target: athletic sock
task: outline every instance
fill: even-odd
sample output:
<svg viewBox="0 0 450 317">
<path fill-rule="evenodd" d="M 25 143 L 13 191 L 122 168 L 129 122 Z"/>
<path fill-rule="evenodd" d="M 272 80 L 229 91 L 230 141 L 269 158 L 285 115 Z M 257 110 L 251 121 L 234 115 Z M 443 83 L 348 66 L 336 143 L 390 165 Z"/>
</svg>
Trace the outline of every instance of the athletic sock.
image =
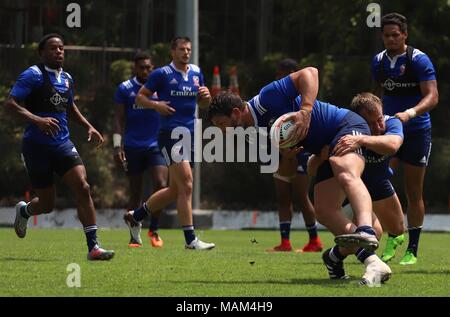
<svg viewBox="0 0 450 317">
<path fill-rule="evenodd" d="M 374 230 L 371 226 L 368 226 L 364 225 L 366 226 L 361 226 L 356 229 L 355 231 L 356 233 L 359 232 L 363 232 L 376 236 L 376 234 Z"/>
<path fill-rule="evenodd" d="M 330 250 L 329 255 L 329 257 L 332 262 L 337 263 L 342 262 L 347 256 L 341 254 L 337 245 L 336 245 Z"/>
<path fill-rule="evenodd" d="M 282 240 L 289 240 L 290 238 L 290 233 L 291 223 L 290 221 L 286 221 L 284 222 L 280 222 L 280 232 Z"/>
<path fill-rule="evenodd" d="M 133 217 L 135 221 L 140 222 L 143 220 L 146 214 L 150 214 L 150 212 L 148 208 L 146 203 L 144 203 L 141 207 L 135 210 L 134 209 Z"/>
<path fill-rule="evenodd" d="M 29 214 L 28 209 L 28 205 L 31 203 L 27 203 L 25 206 L 21 206 L 20 208 L 20 212 L 21 216 L 27 219 L 29 219 L 31 215 Z"/>
<path fill-rule="evenodd" d="M 364 263 L 367 258 L 376 254 L 372 251 L 369 251 L 363 248 L 359 248 L 355 253 L 355 255 L 360 262 L 363 263 Z"/>
<path fill-rule="evenodd" d="M 97 238 L 96 233 L 98 228 L 97 225 L 93 224 L 95 225 L 91 225 L 84 227 L 84 230 L 86 237 L 87 244 L 89 252 L 97 245 Z"/>
<path fill-rule="evenodd" d="M 306 225 L 306 228 L 308 232 L 310 241 L 312 239 L 318 238 L 316 237 L 318 236 L 317 229 L 317 222 L 316 222 L 312 225 Z"/>
<path fill-rule="evenodd" d="M 182 226 L 184 234 L 186 243 L 187 245 L 192 244 L 190 243 L 196 239 L 194 228 L 194 226 L 192 225 L 188 226 Z"/>
<path fill-rule="evenodd" d="M 150 215 L 150 221 L 149 230 L 152 232 L 156 232 L 158 229 L 159 217 L 152 215 Z"/>
<path fill-rule="evenodd" d="M 424 226 L 420 226 L 418 227 L 408 227 L 409 240 L 407 249 L 412 251 L 415 257 L 416 256 L 417 257 L 418 246 L 419 242 L 420 234 L 423 227 Z"/>
</svg>

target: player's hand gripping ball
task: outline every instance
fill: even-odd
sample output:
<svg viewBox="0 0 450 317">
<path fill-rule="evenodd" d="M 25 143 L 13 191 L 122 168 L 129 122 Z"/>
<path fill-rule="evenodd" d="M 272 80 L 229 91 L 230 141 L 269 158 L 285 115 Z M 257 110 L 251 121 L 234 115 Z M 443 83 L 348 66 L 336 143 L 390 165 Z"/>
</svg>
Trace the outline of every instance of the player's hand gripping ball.
<svg viewBox="0 0 450 317">
<path fill-rule="evenodd" d="M 298 144 L 294 141 L 287 142 L 291 133 L 295 130 L 295 126 L 294 121 L 291 120 L 283 122 L 284 119 L 289 115 L 296 112 L 290 112 L 292 113 L 287 113 L 279 117 L 273 124 L 270 130 L 270 137 L 273 143 L 280 148 L 290 148 Z"/>
</svg>

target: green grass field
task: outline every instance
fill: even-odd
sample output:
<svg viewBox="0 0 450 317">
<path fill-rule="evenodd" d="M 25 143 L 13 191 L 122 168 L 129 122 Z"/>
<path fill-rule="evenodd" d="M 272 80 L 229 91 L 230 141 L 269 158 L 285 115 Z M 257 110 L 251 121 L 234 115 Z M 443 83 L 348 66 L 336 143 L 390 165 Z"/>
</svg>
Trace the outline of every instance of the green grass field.
<svg viewBox="0 0 450 317">
<path fill-rule="evenodd" d="M 280 239 L 277 231 L 196 231 L 206 241 L 216 242 L 217 247 L 213 251 L 185 251 L 183 235 L 180 230 L 160 230 L 165 243 L 164 249 L 152 249 L 146 238 L 143 248 L 130 250 L 127 246 L 128 234 L 127 230 L 101 230 L 99 236 L 104 245 L 116 250 L 116 257 L 110 262 L 88 262 L 82 230 L 57 230 L 31 229 L 24 240 L 17 239 L 13 229 L 0 229 L 0 296 L 290 296 L 450 296 L 450 234 L 434 233 L 422 233 L 418 265 L 406 267 L 398 265 L 399 255 L 390 265 L 394 273 L 390 281 L 380 287 L 370 287 L 356 285 L 365 269 L 353 256 L 347 259 L 346 270 L 352 277 L 351 281 L 343 282 L 330 281 L 322 263 L 320 253 L 309 254 L 291 253 L 268 253 L 263 250 L 275 245 Z M 78 263 L 81 268 L 81 288 L 70 288 L 66 285 L 67 267 L 71 263 Z M 290 238 L 296 247 L 300 247 L 306 240 L 307 232 L 293 231 Z M 326 247 L 332 246 L 332 237 L 329 233 L 319 232 Z M 405 244 L 400 250 L 403 255 Z M 257 243 L 252 243 L 251 239 L 256 239 Z"/>
</svg>

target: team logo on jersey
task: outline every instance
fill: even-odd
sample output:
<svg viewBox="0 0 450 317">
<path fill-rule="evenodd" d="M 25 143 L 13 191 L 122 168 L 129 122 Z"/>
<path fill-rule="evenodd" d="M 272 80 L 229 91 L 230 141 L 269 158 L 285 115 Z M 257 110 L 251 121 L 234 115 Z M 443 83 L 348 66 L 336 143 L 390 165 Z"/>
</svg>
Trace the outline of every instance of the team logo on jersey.
<svg viewBox="0 0 450 317">
<path fill-rule="evenodd" d="M 178 81 L 174 78 L 168 83 L 171 84 L 178 85 Z"/>
<path fill-rule="evenodd" d="M 134 91 L 130 93 L 129 97 L 136 97 L 136 95 Z"/>
<path fill-rule="evenodd" d="M 417 86 L 418 84 L 414 82 L 404 83 L 400 83 L 396 82 L 389 78 L 389 79 L 386 80 L 382 85 L 384 88 L 390 91 L 394 90 L 396 88 L 411 88 Z"/>
<path fill-rule="evenodd" d="M 199 77 L 197 76 L 193 76 L 194 87 L 195 86 L 199 86 Z"/>
<path fill-rule="evenodd" d="M 401 65 L 399 69 L 400 71 L 400 76 L 404 74 L 406 69 L 406 65 L 404 64 L 402 65 Z"/>
<path fill-rule="evenodd" d="M 50 101 L 55 107 L 57 111 L 61 112 L 65 111 L 65 110 L 64 103 L 65 105 L 68 101 L 68 99 L 67 98 L 63 98 L 59 93 L 55 93 L 50 99 Z"/>
</svg>

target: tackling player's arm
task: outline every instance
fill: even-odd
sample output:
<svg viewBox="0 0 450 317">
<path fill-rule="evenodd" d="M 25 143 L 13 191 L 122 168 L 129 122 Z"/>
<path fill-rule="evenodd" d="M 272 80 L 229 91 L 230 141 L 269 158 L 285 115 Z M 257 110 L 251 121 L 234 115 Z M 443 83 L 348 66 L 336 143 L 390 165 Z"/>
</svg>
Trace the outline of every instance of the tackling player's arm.
<svg viewBox="0 0 450 317">
<path fill-rule="evenodd" d="M 170 102 L 168 101 L 161 101 L 153 100 L 152 101 L 151 96 L 155 93 L 148 89 L 144 86 L 142 86 L 138 92 L 137 96 L 136 97 L 136 104 L 141 107 L 149 109 L 153 109 L 163 116 L 167 116 L 171 115 L 175 113 L 175 109 L 170 106 Z"/>
<path fill-rule="evenodd" d="M 420 86 L 421 92 L 423 97 L 419 103 L 415 106 L 406 110 L 406 111 L 397 113 L 394 115 L 398 118 L 404 123 L 413 118 L 417 116 L 430 111 L 437 106 L 439 99 L 438 91 L 437 86 L 437 80 L 430 80 L 428 81 L 424 81 L 420 82 Z"/>
<path fill-rule="evenodd" d="M 104 142 L 104 138 L 102 136 L 89 122 L 81 113 L 75 103 L 72 103 L 72 106 L 68 108 L 67 112 L 69 117 L 73 118 L 79 125 L 87 129 L 88 135 L 88 143 L 92 140 L 94 140 L 96 144 L 97 149 L 98 148 L 102 146 Z"/>
<path fill-rule="evenodd" d="M 24 106 L 20 105 L 20 101 L 14 96 L 10 95 L 5 102 L 5 106 L 8 112 L 13 115 L 24 121 L 29 122 L 36 125 L 42 131 L 46 134 L 50 135 L 53 137 L 57 135 L 60 129 L 59 126 L 59 122 L 56 118 L 48 117 L 40 117 L 35 115 L 26 109 Z"/>
<path fill-rule="evenodd" d="M 318 70 L 313 67 L 308 67 L 300 70 L 289 75 L 292 80 L 297 91 L 301 97 L 300 109 L 297 113 L 287 116 L 284 121 L 294 120 L 295 124 L 295 129 L 286 141 L 289 142 L 294 140 L 298 142 L 304 139 L 308 133 L 313 105 L 317 97 L 319 86 Z"/>
<path fill-rule="evenodd" d="M 360 147 L 364 147 L 372 151 L 381 155 L 391 155 L 395 154 L 403 143 L 403 138 L 398 135 L 346 135 L 339 139 L 337 144 L 333 150 L 334 155 L 341 156 L 354 151 Z"/>
</svg>

